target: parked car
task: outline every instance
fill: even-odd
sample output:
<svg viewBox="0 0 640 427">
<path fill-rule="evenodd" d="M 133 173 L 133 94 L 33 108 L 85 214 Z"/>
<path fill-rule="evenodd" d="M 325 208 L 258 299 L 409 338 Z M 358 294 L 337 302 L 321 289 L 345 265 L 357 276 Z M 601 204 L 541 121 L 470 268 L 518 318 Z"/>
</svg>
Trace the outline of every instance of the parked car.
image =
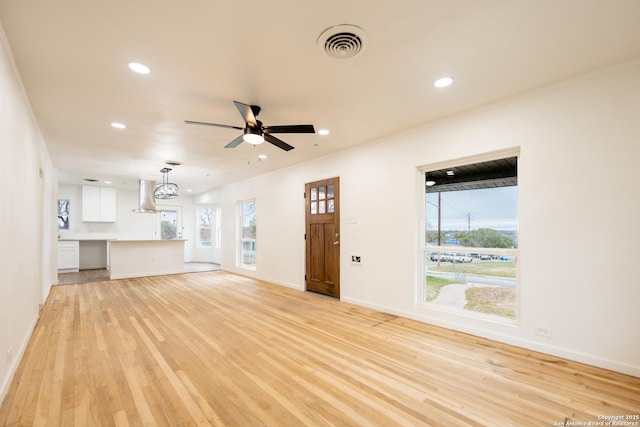
<svg viewBox="0 0 640 427">
<path fill-rule="evenodd" d="M 441 262 L 452 262 L 454 259 L 454 255 L 450 253 L 444 253 L 432 252 L 429 257 L 431 261 L 436 262 L 439 260 Z"/>
<path fill-rule="evenodd" d="M 453 260 L 454 262 L 463 263 L 468 263 L 472 262 L 473 258 L 466 254 L 458 253 L 453 256 Z"/>
</svg>

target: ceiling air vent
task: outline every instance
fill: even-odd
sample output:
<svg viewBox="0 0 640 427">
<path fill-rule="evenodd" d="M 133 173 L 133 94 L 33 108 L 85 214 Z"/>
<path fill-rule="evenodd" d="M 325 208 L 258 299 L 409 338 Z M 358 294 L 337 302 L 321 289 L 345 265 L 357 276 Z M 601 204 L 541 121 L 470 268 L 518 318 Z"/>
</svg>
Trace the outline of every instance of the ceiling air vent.
<svg viewBox="0 0 640 427">
<path fill-rule="evenodd" d="M 354 57 L 361 53 L 364 49 L 368 38 L 365 32 L 359 27 L 351 25 L 339 25 L 326 29 L 320 36 L 318 40 L 318 47 L 329 56 L 335 59 L 349 59 Z"/>
</svg>

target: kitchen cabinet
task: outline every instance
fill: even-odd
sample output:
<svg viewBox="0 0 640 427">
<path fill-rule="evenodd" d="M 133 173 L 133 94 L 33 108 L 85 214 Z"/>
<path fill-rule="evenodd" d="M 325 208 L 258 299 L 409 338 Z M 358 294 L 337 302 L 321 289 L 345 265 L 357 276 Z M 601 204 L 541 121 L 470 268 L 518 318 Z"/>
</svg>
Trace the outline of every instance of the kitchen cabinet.
<svg viewBox="0 0 640 427">
<path fill-rule="evenodd" d="M 105 187 L 84 185 L 82 188 L 82 218 L 83 222 L 116 222 L 116 189 L 111 187 Z"/>
<path fill-rule="evenodd" d="M 75 272 L 79 271 L 79 241 L 58 241 L 58 270 L 62 272 Z"/>
</svg>

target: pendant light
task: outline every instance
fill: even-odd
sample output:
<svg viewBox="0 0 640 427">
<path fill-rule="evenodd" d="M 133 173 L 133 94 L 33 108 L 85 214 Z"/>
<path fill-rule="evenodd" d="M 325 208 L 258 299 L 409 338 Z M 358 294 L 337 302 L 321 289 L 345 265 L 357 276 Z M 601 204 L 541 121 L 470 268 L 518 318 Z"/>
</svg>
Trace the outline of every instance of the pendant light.
<svg viewBox="0 0 640 427">
<path fill-rule="evenodd" d="M 173 199 L 178 197 L 178 188 L 177 184 L 168 182 L 168 173 L 173 169 L 165 167 L 159 171 L 163 173 L 163 180 L 162 184 L 156 185 L 154 192 L 154 199 Z"/>
</svg>

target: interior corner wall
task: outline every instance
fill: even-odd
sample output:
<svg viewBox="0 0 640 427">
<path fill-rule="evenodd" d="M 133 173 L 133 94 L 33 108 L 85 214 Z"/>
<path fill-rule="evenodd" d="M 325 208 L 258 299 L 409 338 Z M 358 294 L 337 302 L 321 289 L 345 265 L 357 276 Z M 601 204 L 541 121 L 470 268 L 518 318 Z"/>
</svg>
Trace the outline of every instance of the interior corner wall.
<svg viewBox="0 0 640 427">
<path fill-rule="evenodd" d="M 0 400 L 4 398 L 38 317 L 39 307 L 47 297 L 54 275 L 54 248 L 55 192 L 57 176 L 33 116 L 11 53 L 3 28 L 0 23 L 0 110 L 0 152 L 4 161 L 0 170 L 0 221 L 3 236 L 0 240 Z"/>
<path fill-rule="evenodd" d="M 636 260 L 640 241 L 640 208 L 633 188 L 640 180 L 637 160 L 640 156 L 640 61 L 633 61 L 545 87 L 471 112 L 338 153 L 211 191 L 200 198 L 219 201 L 223 211 L 222 268 L 304 290 L 304 183 L 339 175 L 341 188 L 341 300 L 499 341 L 640 377 L 640 285 L 640 263 Z M 420 212 L 417 196 L 423 189 L 418 170 L 422 166 L 510 148 L 519 148 L 519 318 L 516 326 L 434 308 L 416 301 L 416 288 L 421 285 L 421 249 L 418 235 Z M 257 202 L 257 270 L 245 271 L 236 266 L 237 234 L 236 203 L 254 197 Z M 553 331 L 549 338 L 533 334 L 534 325 Z M 348 263 L 350 253 L 362 255 L 362 266 Z"/>
</svg>

